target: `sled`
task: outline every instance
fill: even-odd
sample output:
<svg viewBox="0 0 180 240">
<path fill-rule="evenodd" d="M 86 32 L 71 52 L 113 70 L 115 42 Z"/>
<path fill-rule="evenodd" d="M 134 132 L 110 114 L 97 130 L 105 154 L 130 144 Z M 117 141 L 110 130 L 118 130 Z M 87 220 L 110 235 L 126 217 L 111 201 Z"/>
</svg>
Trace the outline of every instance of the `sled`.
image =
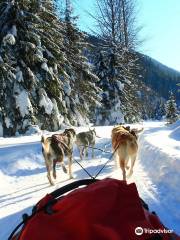
<svg viewBox="0 0 180 240">
<path fill-rule="evenodd" d="M 108 178 L 103 180 L 89 179 L 79 180 L 62 187 L 47 195 L 38 202 L 32 211 L 32 216 L 24 215 L 24 219 L 22 223 L 17 226 L 8 239 L 9 240 L 66 240 L 137 240 L 165 240 L 180 239 L 176 234 L 171 233 L 161 222 L 158 217 L 154 212 L 150 212 L 146 203 L 139 197 L 135 183 L 128 184 L 124 181 Z M 22 230 L 17 233 L 16 234 L 17 228 L 23 224 Z"/>
</svg>

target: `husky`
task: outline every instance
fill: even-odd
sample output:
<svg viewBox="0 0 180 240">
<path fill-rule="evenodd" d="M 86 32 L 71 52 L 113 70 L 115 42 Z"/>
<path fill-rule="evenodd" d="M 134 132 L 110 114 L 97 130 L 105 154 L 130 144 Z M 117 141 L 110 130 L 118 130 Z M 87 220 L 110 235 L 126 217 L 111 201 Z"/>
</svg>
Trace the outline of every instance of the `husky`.
<svg viewBox="0 0 180 240">
<path fill-rule="evenodd" d="M 71 129 L 65 129 L 64 133 L 58 134 L 54 134 L 50 137 L 45 138 L 44 136 L 41 137 L 42 149 L 42 153 L 44 157 L 47 170 L 47 177 L 51 185 L 54 185 L 54 181 L 53 183 L 51 176 L 51 171 L 53 168 L 53 176 L 55 180 L 56 178 L 56 165 L 57 163 L 61 163 L 64 172 L 67 173 L 67 171 L 66 167 L 64 163 L 64 157 L 67 156 L 69 161 L 68 163 L 69 167 L 69 177 L 72 178 L 72 169 L 71 171 L 72 161 L 73 145 L 75 140 L 75 136 L 76 136 L 75 130 L 70 128 Z"/>
<path fill-rule="evenodd" d="M 95 127 L 93 130 L 89 129 L 89 131 L 83 132 L 78 133 L 76 136 L 76 140 L 75 142 L 79 150 L 80 155 L 80 159 L 82 160 L 84 156 L 88 157 L 88 148 L 91 147 L 92 149 L 92 158 L 94 158 L 94 153 L 95 139 L 97 135 L 96 134 Z"/>
<path fill-rule="evenodd" d="M 122 171 L 123 175 L 123 180 L 125 180 L 126 182 L 126 169 L 129 170 L 129 175 L 128 173 L 127 177 L 130 177 L 132 175 L 135 162 L 137 156 L 138 146 L 137 140 L 138 136 L 137 134 L 141 131 L 134 129 L 131 130 L 129 126 L 127 127 L 125 127 L 121 125 L 120 125 L 118 126 L 117 126 L 112 129 L 112 136 L 111 134 L 112 141 L 112 145 L 113 149 L 115 152 L 115 157 Z M 130 170 L 127 164 L 128 164 L 129 159 L 131 159 L 131 165 Z"/>
</svg>

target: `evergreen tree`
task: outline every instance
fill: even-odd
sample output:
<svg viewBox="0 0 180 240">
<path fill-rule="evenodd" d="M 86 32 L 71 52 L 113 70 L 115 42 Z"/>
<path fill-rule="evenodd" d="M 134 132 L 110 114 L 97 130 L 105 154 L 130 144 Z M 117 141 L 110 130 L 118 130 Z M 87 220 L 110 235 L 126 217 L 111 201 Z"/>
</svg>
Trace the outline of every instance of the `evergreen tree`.
<svg viewBox="0 0 180 240">
<path fill-rule="evenodd" d="M 178 119 L 177 107 L 176 103 L 175 98 L 172 92 L 171 91 L 169 99 L 166 103 L 165 109 L 166 113 L 166 119 L 168 124 L 171 124 L 177 121 Z"/>
<path fill-rule="evenodd" d="M 157 101 L 156 107 L 154 113 L 153 114 L 153 118 L 155 118 L 157 120 L 161 120 L 162 118 L 165 114 L 165 105 L 164 101 L 165 103 L 164 99 L 159 99 L 161 100 Z"/>
<path fill-rule="evenodd" d="M 137 92 L 139 87 L 137 75 L 138 71 L 136 61 L 136 55 L 131 52 L 131 60 L 127 63 L 127 59 L 124 55 L 130 55 L 130 52 L 125 51 L 121 49 L 116 46 L 110 49 L 101 46 L 99 48 L 99 52 L 96 56 L 95 67 L 95 72 L 100 79 L 99 83 L 99 87 L 102 88 L 102 98 L 101 105 L 96 111 L 101 115 L 97 117 L 97 124 L 107 124 L 109 123 L 114 124 L 120 122 L 131 122 L 138 121 L 141 115 L 140 104 L 140 100 L 138 97 Z M 94 52 L 98 50 L 95 48 Z"/>
<path fill-rule="evenodd" d="M 4 131 L 4 135 L 13 135 L 17 132 L 22 133 L 26 131 L 31 124 L 37 124 L 45 129 L 54 130 L 58 129 L 63 120 L 62 114 L 65 110 L 65 106 L 63 106 L 63 92 L 62 83 L 58 77 L 64 74 L 62 63 L 63 59 L 63 53 L 62 48 L 63 44 L 62 31 L 62 25 L 58 20 L 54 12 L 54 6 L 52 1 L 41 2 L 37 0 L 29 1 L 17 1 L 0 2 L 0 17 L 1 21 L 0 30 L 0 41 L 1 73 L 0 77 L 2 85 L 1 90 L 1 95 L 2 123 Z"/>
<path fill-rule="evenodd" d="M 56 14 L 57 10 L 55 2 L 51 0 L 46 1 L 34 0 L 29 0 L 25 1 L 19 0 L 10 0 L 8 1 L 0 1 L 0 129 L 3 129 L 3 136 L 12 135 L 19 133 L 24 133 L 31 125 L 35 124 L 39 125 L 42 129 L 55 130 L 59 129 L 62 123 L 69 124 L 79 124 L 88 117 L 88 110 L 91 106 L 91 104 L 97 101 L 97 89 L 95 85 L 97 77 L 92 74 L 89 66 L 82 54 L 83 47 L 78 45 L 79 37 L 80 34 L 72 24 L 67 31 L 67 24 L 59 20 Z M 73 40 L 77 42 L 75 49 Z M 87 88 L 83 90 L 83 83 Z M 69 38 L 73 39 L 72 43 Z"/>
<path fill-rule="evenodd" d="M 109 98 L 109 93 L 106 89 L 110 89 L 110 85 L 108 77 L 108 68 L 106 65 L 106 60 L 104 56 L 104 52 L 102 51 L 101 50 L 98 54 L 96 59 L 95 60 L 95 65 L 96 67 L 95 72 L 99 78 L 100 79 L 99 83 L 99 87 L 103 90 L 99 93 L 101 97 L 101 104 L 98 108 L 97 106 L 95 111 L 96 113 L 96 120 L 95 118 L 96 124 L 100 125 L 105 124 L 106 120 L 107 122 L 108 120 L 109 115 L 108 114 L 111 108 L 110 103 L 108 100 Z"/>
<path fill-rule="evenodd" d="M 180 87 L 180 83 L 177 84 L 178 88 L 178 92 L 180 92 L 180 88 L 178 87 Z"/>
<path fill-rule="evenodd" d="M 98 95 L 100 89 L 95 85 L 99 80 L 97 76 L 93 72 L 93 66 L 88 60 L 86 52 L 87 50 L 87 43 L 85 39 L 86 35 L 79 31 L 76 27 L 76 20 L 77 18 L 73 16 L 73 9 L 70 0 L 66 0 L 65 17 L 65 22 L 64 20 L 65 28 L 65 40 L 64 44 L 66 45 L 65 53 L 69 62 L 68 69 L 67 67 L 66 71 L 69 76 L 70 81 L 72 86 L 71 87 L 72 89 L 71 96 L 75 99 L 76 107 L 73 100 L 72 103 L 71 108 L 72 112 L 87 114 L 92 119 L 91 113 L 95 107 L 99 104 L 100 98 Z M 80 124 L 77 122 L 81 119 L 74 119 L 74 124 Z M 70 117 L 72 119 L 72 113 Z"/>
</svg>

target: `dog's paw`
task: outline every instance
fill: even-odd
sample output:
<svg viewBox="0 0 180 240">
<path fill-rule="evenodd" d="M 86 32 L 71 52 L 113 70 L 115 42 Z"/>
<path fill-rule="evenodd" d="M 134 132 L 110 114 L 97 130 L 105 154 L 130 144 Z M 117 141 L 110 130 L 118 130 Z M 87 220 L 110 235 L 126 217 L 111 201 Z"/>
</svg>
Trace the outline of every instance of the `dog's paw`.
<svg viewBox="0 0 180 240">
<path fill-rule="evenodd" d="M 47 175 L 47 177 L 51 186 L 56 185 L 54 183 L 49 175 Z"/>
</svg>

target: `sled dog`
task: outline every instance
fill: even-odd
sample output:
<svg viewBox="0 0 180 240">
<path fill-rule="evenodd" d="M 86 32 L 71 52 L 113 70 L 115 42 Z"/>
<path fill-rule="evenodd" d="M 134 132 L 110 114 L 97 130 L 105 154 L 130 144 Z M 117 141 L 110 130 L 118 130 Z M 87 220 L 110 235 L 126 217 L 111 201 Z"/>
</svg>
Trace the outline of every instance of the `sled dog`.
<svg viewBox="0 0 180 240">
<path fill-rule="evenodd" d="M 75 140 L 75 136 L 76 136 L 75 130 L 70 128 L 71 129 L 65 129 L 64 133 L 58 134 L 54 134 L 50 137 L 45 138 L 43 135 L 41 139 L 42 147 L 42 153 L 44 157 L 47 170 L 47 177 L 51 185 L 54 185 L 54 181 L 53 183 L 51 176 L 51 171 L 53 168 L 53 176 L 56 180 L 56 165 L 58 162 L 61 163 L 64 172 L 67 173 L 67 170 L 64 163 L 64 157 L 66 156 L 68 157 L 69 173 L 69 177 L 72 178 L 72 169 L 71 171 L 72 162 L 73 144 Z"/>
<path fill-rule="evenodd" d="M 91 147 L 92 149 L 92 158 L 94 158 L 94 153 L 95 139 L 97 135 L 96 134 L 95 127 L 93 130 L 89 129 L 89 131 L 83 132 L 78 133 L 76 136 L 76 140 L 75 142 L 79 150 L 80 155 L 80 159 L 82 160 L 84 156 L 88 157 L 88 148 Z"/>
<path fill-rule="evenodd" d="M 127 176 L 128 177 L 132 176 L 134 164 L 137 156 L 138 146 L 137 139 L 138 129 L 137 131 L 134 129 L 131 130 L 129 126 L 127 127 L 125 127 L 121 125 L 117 126 L 112 129 L 112 136 L 111 134 L 112 141 L 112 145 L 113 149 L 115 152 L 115 157 L 117 161 L 117 162 L 121 169 L 123 174 L 123 180 L 126 180 L 126 168 L 128 170 L 129 169 L 129 174 Z M 131 163 L 130 170 L 127 164 L 128 164 L 129 159 L 131 160 Z"/>
</svg>

